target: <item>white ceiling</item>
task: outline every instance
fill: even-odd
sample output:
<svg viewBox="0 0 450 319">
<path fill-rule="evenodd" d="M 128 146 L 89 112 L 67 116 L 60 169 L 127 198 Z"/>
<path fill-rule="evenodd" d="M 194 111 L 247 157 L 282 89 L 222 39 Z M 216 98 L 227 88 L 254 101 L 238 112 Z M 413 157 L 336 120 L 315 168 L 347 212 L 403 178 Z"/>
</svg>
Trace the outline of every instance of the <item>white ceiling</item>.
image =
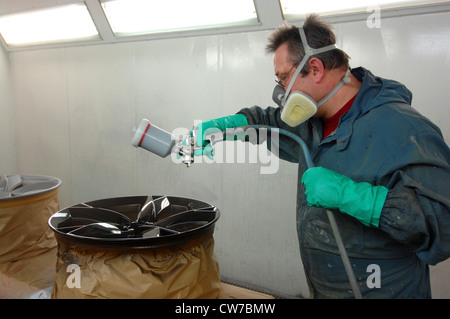
<svg viewBox="0 0 450 319">
<path fill-rule="evenodd" d="M 75 3 L 85 3 L 89 10 L 100 35 L 100 39 L 87 42 L 74 42 L 27 47 L 13 48 L 8 47 L 0 37 L 3 46 L 7 51 L 26 50 L 37 48 L 50 47 L 82 45 L 131 41 L 136 41 L 156 39 L 206 35 L 214 34 L 271 30 L 284 23 L 283 15 L 278 0 L 254 0 L 259 20 L 258 24 L 242 26 L 214 28 L 190 31 L 167 32 L 145 35 L 116 38 L 111 30 L 102 8 L 98 0 L 4 0 L 0 0 L 0 15 L 25 11 L 32 9 L 44 8 L 59 5 Z M 450 11 L 450 2 L 447 2 L 400 10 L 398 9 L 383 11 L 383 17 L 415 14 L 435 12 Z M 331 22 L 352 21 L 357 20 L 366 19 L 370 13 L 363 12 L 334 16 L 325 17 Z M 299 21 L 289 21 L 295 23 L 301 23 L 300 19 Z"/>
</svg>

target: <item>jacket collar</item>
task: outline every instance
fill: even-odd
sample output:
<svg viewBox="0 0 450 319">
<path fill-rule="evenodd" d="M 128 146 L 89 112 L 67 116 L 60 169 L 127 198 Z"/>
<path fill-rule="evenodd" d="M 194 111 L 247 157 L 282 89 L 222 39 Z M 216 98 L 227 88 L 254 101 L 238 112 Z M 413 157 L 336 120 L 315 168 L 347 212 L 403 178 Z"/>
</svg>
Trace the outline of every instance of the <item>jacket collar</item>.
<svg viewBox="0 0 450 319">
<path fill-rule="evenodd" d="M 352 69 L 351 73 L 362 83 L 361 87 L 353 104 L 350 110 L 342 116 L 337 130 L 322 141 L 323 131 L 323 125 L 321 120 L 315 118 L 311 120 L 314 142 L 315 146 L 331 142 L 336 140 L 336 147 L 337 151 L 344 150 L 347 146 L 353 133 L 353 124 L 357 119 L 373 109 L 388 102 L 397 102 L 410 104 L 412 99 L 412 94 L 404 85 L 396 81 L 383 79 L 375 76 L 368 70 L 360 67 Z"/>
</svg>

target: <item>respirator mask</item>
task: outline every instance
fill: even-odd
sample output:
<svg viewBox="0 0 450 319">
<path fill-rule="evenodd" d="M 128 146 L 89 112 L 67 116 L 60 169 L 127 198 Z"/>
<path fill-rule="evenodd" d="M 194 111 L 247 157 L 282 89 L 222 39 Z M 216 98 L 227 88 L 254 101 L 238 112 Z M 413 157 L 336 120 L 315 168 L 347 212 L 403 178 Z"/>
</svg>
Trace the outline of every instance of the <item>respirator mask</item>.
<svg viewBox="0 0 450 319">
<path fill-rule="evenodd" d="M 292 77 L 286 91 L 282 86 L 278 85 L 274 88 L 272 100 L 281 108 L 281 119 L 287 124 L 292 127 L 297 126 L 312 117 L 317 111 L 318 107 L 325 103 L 330 98 L 346 83 L 350 83 L 349 72 L 346 72 L 346 74 L 340 82 L 321 100 L 317 102 L 309 95 L 300 91 L 293 91 L 290 95 L 289 93 L 298 76 L 305 65 L 313 55 L 315 55 L 338 48 L 336 44 L 329 45 L 318 49 L 314 49 L 309 46 L 306 39 L 306 36 L 302 27 L 299 27 L 299 31 L 305 54 Z"/>
</svg>

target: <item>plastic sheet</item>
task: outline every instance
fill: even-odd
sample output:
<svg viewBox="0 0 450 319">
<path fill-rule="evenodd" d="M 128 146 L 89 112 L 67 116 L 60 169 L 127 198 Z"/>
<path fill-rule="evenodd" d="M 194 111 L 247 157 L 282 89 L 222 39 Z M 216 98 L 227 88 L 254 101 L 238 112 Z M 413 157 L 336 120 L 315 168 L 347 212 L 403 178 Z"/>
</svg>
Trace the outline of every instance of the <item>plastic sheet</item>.
<svg viewBox="0 0 450 319">
<path fill-rule="evenodd" d="M 43 298 L 48 297 L 47 288 L 52 286 L 55 276 L 54 266 L 56 262 L 57 243 L 54 234 L 48 226 L 48 219 L 51 215 L 59 210 L 58 190 L 54 189 L 48 192 L 30 196 L 13 198 L 0 201 L 0 298 Z"/>
<path fill-rule="evenodd" d="M 153 249 L 136 249 L 132 250 L 122 249 L 99 249 L 89 246 L 82 246 L 69 239 L 58 240 L 58 256 L 56 268 L 56 278 L 52 298 L 58 299 L 77 298 L 113 298 L 117 299 L 138 298 L 167 299 L 222 298 L 221 286 L 218 261 L 214 253 L 214 239 L 211 231 L 201 237 L 195 238 L 184 244 L 168 247 Z"/>
</svg>

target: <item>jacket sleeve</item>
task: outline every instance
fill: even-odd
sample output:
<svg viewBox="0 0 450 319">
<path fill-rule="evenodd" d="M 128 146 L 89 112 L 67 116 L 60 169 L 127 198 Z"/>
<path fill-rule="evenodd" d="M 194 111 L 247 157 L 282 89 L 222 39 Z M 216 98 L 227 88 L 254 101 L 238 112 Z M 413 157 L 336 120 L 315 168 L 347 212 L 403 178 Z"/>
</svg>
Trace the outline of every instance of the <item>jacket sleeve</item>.
<svg viewBox="0 0 450 319">
<path fill-rule="evenodd" d="M 300 127 L 292 128 L 282 121 L 280 115 L 280 108 L 268 107 L 264 109 L 258 106 L 254 106 L 250 108 L 245 108 L 239 111 L 238 114 L 243 114 L 247 119 L 249 125 L 266 125 L 290 131 L 300 136 Z M 299 153 L 301 150 L 298 144 L 291 139 L 280 134 L 279 137 L 278 143 L 272 143 L 269 135 L 267 142 L 268 148 L 280 158 L 289 162 L 298 163 L 299 159 Z M 258 138 L 258 143 L 261 143 L 265 140 Z M 272 145 L 278 149 L 270 149 Z"/>
<path fill-rule="evenodd" d="M 396 170 L 392 173 L 386 186 L 390 189 L 382 210 L 379 228 L 396 240 L 407 245 L 422 260 L 428 264 L 433 265 L 450 257 L 450 151 L 443 139 L 435 135 L 427 134 L 412 138 L 410 145 L 415 145 L 406 149 L 400 150 L 403 158 L 409 159 L 408 165 Z"/>
<path fill-rule="evenodd" d="M 247 118 L 249 125 L 267 125 L 269 126 L 280 127 L 280 123 L 282 125 L 280 114 L 280 108 L 268 107 L 264 109 L 260 107 L 255 105 L 254 107 L 241 109 L 237 114 L 243 114 Z"/>
</svg>

